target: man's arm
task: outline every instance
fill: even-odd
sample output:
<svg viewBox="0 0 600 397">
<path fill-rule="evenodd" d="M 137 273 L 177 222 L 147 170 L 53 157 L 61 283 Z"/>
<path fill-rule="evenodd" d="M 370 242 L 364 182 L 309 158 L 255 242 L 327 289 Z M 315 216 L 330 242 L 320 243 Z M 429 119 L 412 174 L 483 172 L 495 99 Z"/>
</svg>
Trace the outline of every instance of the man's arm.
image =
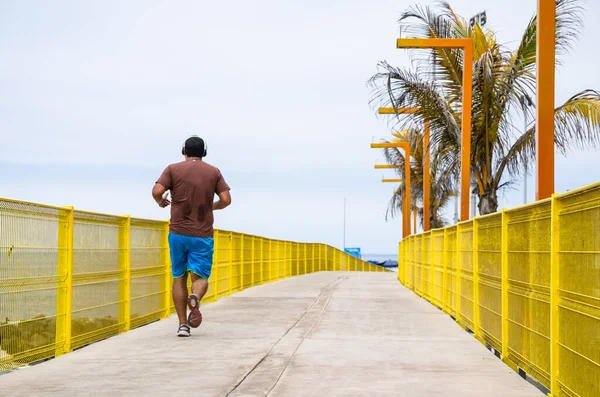
<svg viewBox="0 0 600 397">
<path fill-rule="evenodd" d="M 170 201 L 166 198 L 167 196 L 166 188 L 161 184 L 160 183 L 156 183 L 153 188 L 152 191 L 152 195 L 154 199 L 161 208 L 164 208 L 170 205 Z"/>
<path fill-rule="evenodd" d="M 154 199 L 161 208 L 164 208 L 171 204 L 167 197 L 167 191 L 171 189 L 172 183 L 170 168 L 170 165 L 164 169 L 162 173 L 156 182 L 152 190 L 152 195 Z"/>
<path fill-rule="evenodd" d="M 231 203 L 231 195 L 229 190 L 226 190 L 218 194 L 219 200 L 213 203 L 213 210 L 220 210 L 224 209 L 230 205 Z"/>
</svg>

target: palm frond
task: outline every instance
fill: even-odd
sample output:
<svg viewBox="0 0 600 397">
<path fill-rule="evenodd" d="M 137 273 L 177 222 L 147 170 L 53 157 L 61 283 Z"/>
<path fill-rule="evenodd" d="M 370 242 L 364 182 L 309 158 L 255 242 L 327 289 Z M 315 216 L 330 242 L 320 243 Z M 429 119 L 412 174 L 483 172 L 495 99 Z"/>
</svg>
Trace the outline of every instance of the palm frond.
<svg viewBox="0 0 600 397">
<path fill-rule="evenodd" d="M 426 81 L 419 75 L 413 72 L 394 67 L 385 62 L 381 62 L 378 67 L 385 70 L 374 75 L 369 82 L 374 89 L 374 94 L 370 101 L 371 105 L 388 106 L 396 108 L 416 108 L 420 110 L 410 118 L 397 119 L 400 123 L 395 126 L 399 129 L 409 129 L 415 127 L 415 122 L 421 123 L 425 120 L 429 121 L 432 133 L 431 138 L 434 145 L 440 143 L 443 139 L 447 141 L 453 141 L 458 144 L 460 137 L 460 121 L 446 99 L 440 93 L 440 89 L 437 83 Z M 383 80 L 384 84 L 379 83 Z"/>
<path fill-rule="evenodd" d="M 423 201 L 423 186 L 424 174 L 423 163 L 425 146 L 424 146 L 422 128 L 407 130 L 392 133 L 392 138 L 382 142 L 409 142 L 411 149 L 410 170 L 411 178 L 411 211 L 416 211 L 422 225 L 423 221 L 423 208 L 418 203 Z M 440 211 L 444 209 L 451 197 L 455 195 L 454 185 L 452 181 L 453 175 L 443 166 L 442 157 L 438 154 L 436 149 L 433 153 L 430 170 L 431 192 L 430 212 L 432 217 L 432 224 L 442 225 L 446 222 L 441 218 Z M 385 148 L 383 152 L 387 162 L 397 166 L 396 171 L 399 176 L 405 178 L 405 155 L 403 149 L 391 148 Z M 386 212 L 386 220 L 402 213 L 403 196 L 406 188 L 405 183 L 401 183 L 390 200 Z"/>
<path fill-rule="evenodd" d="M 420 65 L 430 65 L 430 67 L 420 69 L 427 72 L 430 79 L 439 82 L 446 92 L 452 104 L 460 102 L 462 87 L 462 72 L 463 68 L 462 53 L 461 49 L 440 48 L 436 49 L 427 49 L 409 50 L 413 54 L 426 54 L 421 58 L 415 58 Z M 460 26 L 450 17 L 451 13 L 438 13 L 431 7 L 414 6 L 402 13 L 398 21 L 402 35 L 407 37 L 426 38 L 457 38 L 456 32 L 460 31 Z M 449 6 L 443 3 L 440 5 L 447 10 L 451 10 Z"/>
<path fill-rule="evenodd" d="M 581 29 L 583 25 L 583 16 L 584 10 L 581 4 L 581 0 L 557 0 L 556 5 L 556 50 L 558 63 L 560 63 L 560 59 L 562 55 L 568 54 L 573 47 L 575 42 L 581 33 Z"/>
<path fill-rule="evenodd" d="M 600 145 L 600 92 L 593 90 L 585 90 L 570 98 L 562 105 L 555 109 L 555 125 L 554 140 L 557 151 L 562 155 L 566 155 L 570 149 L 576 148 L 583 149 L 598 149 Z M 535 126 L 528 130 L 517 139 L 499 166 L 495 183 L 498 187 L 504 170 L 508 169 L 511 176 L 517 175 L 524 164 L 532 161 L 536 154 L 536 131 Z"/>
<path fill-rule="evenodd" d="M 555 144 L 558 151 L 565 156 L 570 148 L 588 149 L 597 149 L 600 144 L 600 92 L 593 90 L 585 90 L 575 95 L 569 99 L 561 106 L 555 110 Z"/>
</svg>

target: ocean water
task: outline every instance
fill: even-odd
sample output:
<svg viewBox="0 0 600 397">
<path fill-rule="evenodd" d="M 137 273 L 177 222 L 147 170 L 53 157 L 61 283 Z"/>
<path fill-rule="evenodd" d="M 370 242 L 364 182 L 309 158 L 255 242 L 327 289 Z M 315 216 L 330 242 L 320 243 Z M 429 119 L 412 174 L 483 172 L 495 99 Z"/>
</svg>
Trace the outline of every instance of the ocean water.
<svg viewBox="0 0 600 397">
<path fill-rule="evenodd" d="M 396 254 L 361 254 L 361 259 L 365 261 L 371 261 L 384 262 L 388 260 L 398 261 L 398 255 Z M 397 271 L 397 267 L 395 268 L 387 268 L 392 271 Z"/>
<path fill-rule="evenodd" d="M 398 259 L 398 255 L 397 253 L 395 254 L 363 254 L 361 255 L 361 259 L 365 261 L 370 261 L 370 260 L 379 262 L 383 262 L 387 260 L 392 260 L 397 261 Z"/>
</svg>

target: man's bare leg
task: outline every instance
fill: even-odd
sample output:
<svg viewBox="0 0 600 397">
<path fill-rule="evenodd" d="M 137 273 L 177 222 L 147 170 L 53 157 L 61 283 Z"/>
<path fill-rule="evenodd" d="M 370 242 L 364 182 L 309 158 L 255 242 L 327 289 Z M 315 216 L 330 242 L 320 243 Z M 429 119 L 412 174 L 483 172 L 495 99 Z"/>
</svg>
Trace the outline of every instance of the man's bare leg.
<svg viewBox="0 0 600 397">
<path fill-rule="evenodd" d="M 208 284 L 207 280 L 202 278 L 192 272 L 192 294 L 188 298 L 187 302 L 190 313 L 188 317 L 188 323 L 192 328 L 196 328 L 201 324 L 202 320 L 202 315 L 199 308 L 200 302 L 206 293 L 207 292 Z"/>
<path fill-rule="evenodd" d="M 179 325 L 187 324 L 187 315 L 186 317 L 187 303 L 188 292 L 187 285 L 187 278 L 188 276 L 186 272 L 182 277 L 173 279 L 172 295 L 179 321 Z"/>
<path fill-rule="evenodd" d="M 201 301 L 206 293 L 208 288 L 208 281 L 192 272 L 191 274 L 192 280 L 192 293 L 197 296 L 199 301 Z"/>
</svg>

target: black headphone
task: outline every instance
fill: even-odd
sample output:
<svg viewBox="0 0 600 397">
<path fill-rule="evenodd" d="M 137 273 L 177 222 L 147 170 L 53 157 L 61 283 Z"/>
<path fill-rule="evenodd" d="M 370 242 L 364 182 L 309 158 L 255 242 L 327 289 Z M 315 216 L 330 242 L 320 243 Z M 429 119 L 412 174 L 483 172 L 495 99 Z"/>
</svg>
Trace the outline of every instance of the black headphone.
<svg viewBox="0 0 600 397">
<path fill-rule="evenodd" d="M 203 140 L 205 139 L 200 138 L 196 135 L 192 135 L 187 139 L 194 137 L 201 139 L 201 140 L 203 144 L 203 157 L 206 157 L 207 155 L 207 146 L 205 141 Z M 182 144 L 181 154 L 184 155 L 185 155 L 185 141 L 183 145 Z"/>
</svg>

